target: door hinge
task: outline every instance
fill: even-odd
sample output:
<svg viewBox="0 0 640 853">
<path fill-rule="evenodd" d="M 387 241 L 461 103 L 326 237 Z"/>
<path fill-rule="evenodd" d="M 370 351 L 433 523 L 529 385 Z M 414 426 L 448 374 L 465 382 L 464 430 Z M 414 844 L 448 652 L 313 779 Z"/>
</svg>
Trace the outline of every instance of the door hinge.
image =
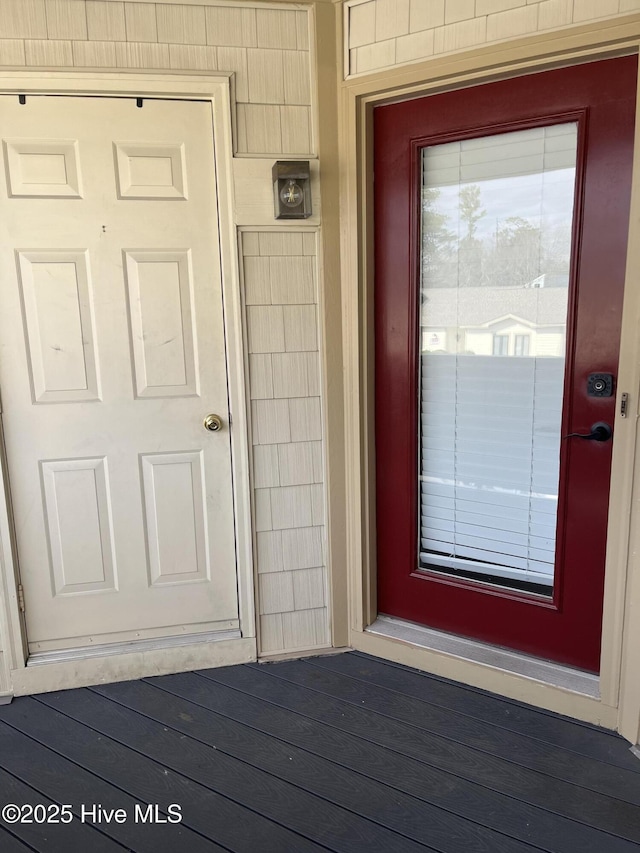
<svg viewBox="0 0 640 853">
<path fill-rule="evenodd" d="M 17 587 L 17 595 L 19 611 L 22 613 L 25 613 L 25 606 L 24 591 L 21 582 Z"/>
</svg>

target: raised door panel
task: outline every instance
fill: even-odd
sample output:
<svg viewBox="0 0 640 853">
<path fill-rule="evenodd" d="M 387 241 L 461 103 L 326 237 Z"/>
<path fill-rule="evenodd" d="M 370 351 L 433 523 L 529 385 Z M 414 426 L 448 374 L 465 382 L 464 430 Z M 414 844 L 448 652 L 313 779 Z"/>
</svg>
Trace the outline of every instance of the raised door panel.
<svg viewBox="0 0 640 853">
<path fill-rule="evenodd" d="M 196 334 L 194 314 L 191 252 L 181 251 L 124 251 L 126 269 L 136 393 L 140 397 L 189 396 L 198 394 L 198 368 L 196 354 Z"/>
<path fill-rule="evenodd" d="M 202 452 L 145 455 L 142 459 L 146 524 L 150 579 L 151 584 L 173 584 L 208 580 L 210 576 L 210 559 L 209 536 L 206 509 L 206 492 L 204 478 L 204 462 Z"/>
<path fill-rule="evenodd" d="M 72 459 L 41 462 L 46 523 L 49 542 L 54 596 L 116 589 L 115 548 L 111 509 L 111 500 L 106 459 Z"/>
<path fill-rule="evenodd" d="M 77 140 L 52 139 L 48 140 L 20 139 L 4 139 L 5 160 L 10 197 L 71 198 L 78 198 L 82 197 L 78 144 Z"/>
<path fill-rule="evenodd" d="M 27 351 L 29 355 L 33 400 L 39 403 L 99 400 L 92 294 L 87 251 L 41 250 L 37 251 L 17 251 L 17 257 L 23 301 Z"/>
</svg>

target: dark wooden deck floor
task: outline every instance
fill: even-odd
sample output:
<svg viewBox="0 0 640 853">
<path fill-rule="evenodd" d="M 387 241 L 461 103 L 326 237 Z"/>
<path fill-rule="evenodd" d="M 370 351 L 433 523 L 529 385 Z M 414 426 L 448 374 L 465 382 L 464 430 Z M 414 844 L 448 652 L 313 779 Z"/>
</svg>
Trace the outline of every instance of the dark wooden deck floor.
<svg viewBox="0 0 640 853">
<path fill-rule="evenodd" d="M 407 853 L 430 850 L 446 853 L 626 853 L 640 850 L 640 763 L 629 751 L 628 744 L 614 734 L 353 652 L 342 655 L 267 665 L 245 665 L 18 699 L 0 711 L 0 804 L 72 804 L 75 817 L 69 825 L 0 824 L 0 853 L 29 850 L 53 853 L 98 853 L 127 850 L 149 853 L 195 853 L 226 850 L 247 853 L 307 853 L 324 850 L 354 853 Z M 136 804 L 157 804 L 165 821 L 171 803 L 181 806 L 181 824 L 136 823 Z M 89 823 L 80 820 L 81 805 L 125 809 L 126 823 Z"/>
</svg>

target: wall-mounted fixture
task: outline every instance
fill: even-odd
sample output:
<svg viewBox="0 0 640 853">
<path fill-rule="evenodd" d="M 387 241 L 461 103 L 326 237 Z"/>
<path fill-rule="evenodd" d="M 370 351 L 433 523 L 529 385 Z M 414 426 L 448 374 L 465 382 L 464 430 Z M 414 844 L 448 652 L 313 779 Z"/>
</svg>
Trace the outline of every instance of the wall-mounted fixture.
<svg viewBox="0 0 640 853">
<path fill-rule="evenodd" d="M 272 176 L 274 189 L 275 219 L 303 219 L 311 216 L 312 210 L 311 203 L 310 170 L 309 161 L 278 161 L 273 165 Z"/>
</svg>

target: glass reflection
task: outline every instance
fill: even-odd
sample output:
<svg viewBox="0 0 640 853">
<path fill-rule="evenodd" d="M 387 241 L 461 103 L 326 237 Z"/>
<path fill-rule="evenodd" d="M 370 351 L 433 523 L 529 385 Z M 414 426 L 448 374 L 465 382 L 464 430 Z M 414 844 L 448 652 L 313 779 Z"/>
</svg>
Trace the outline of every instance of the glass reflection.
<svg viewBox="0 0 640 853">
<path fill-rule="evenodd" d="M 420 457 L 420 566 L 469 578 L 549 594 L 553 585 L 566 324 L 576 161 L 577 125 L 568 123 L 424 148 L 422 156 Z"/>
</svg>

